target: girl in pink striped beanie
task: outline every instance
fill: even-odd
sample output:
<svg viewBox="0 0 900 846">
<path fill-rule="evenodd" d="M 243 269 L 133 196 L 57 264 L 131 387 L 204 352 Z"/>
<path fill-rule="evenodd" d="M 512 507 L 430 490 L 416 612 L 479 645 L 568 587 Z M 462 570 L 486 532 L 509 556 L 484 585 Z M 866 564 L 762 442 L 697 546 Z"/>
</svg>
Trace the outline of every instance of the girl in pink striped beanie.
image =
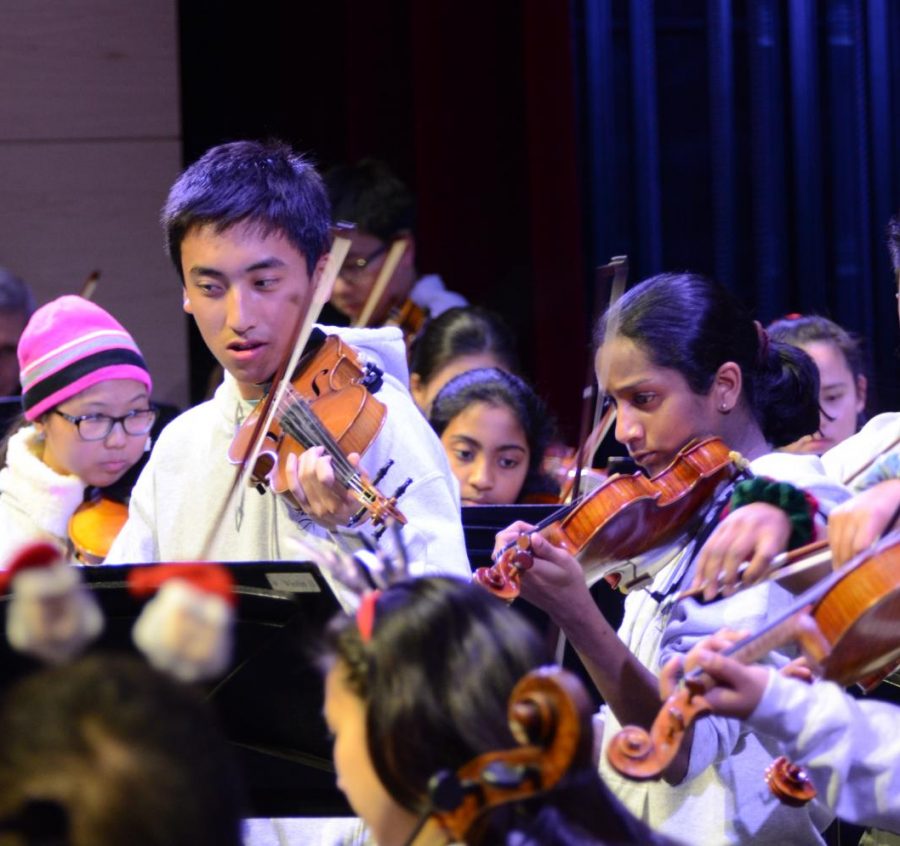
<svg viewBox="0 0 900 846">
<path fill-rule="evenodd" d="M 0 472 L 0 567 L 24 540 L 47 539 L 65 545 L 68 535 L 68 521 L 90 488 L 104 488 L 116 482 L 143 456 L 157 414 L 150 401 L 152 382 L 145 362 L 132 336 L 103 308 L 78 296 L 63 296 L 37 309 L 28 322 L 17 346 L 25 423 L 8 438 L 5 466 Z"/>
</svg>

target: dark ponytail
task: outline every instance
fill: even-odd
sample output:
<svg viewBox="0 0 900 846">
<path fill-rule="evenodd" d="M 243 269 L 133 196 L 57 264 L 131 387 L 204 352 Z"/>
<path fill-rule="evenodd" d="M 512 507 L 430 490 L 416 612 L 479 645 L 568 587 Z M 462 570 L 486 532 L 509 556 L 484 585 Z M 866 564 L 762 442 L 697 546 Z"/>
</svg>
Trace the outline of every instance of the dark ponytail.
<svg viewBox="0 0 900 846">
<path fill-rule="evenodd" d="M 751 400 L 750 406 L 767 441 L 774 447 L 782 447 L 816 431 L 820 421 L 818 400 L 819 388 L 819 372 L 815 363 L 807 353 L 798 347 L 769 340 L 762 365 L 749 374 L 745 373 L 745 378 L 750 384 L 750 391 L 745 391 Z"/>
</svg>

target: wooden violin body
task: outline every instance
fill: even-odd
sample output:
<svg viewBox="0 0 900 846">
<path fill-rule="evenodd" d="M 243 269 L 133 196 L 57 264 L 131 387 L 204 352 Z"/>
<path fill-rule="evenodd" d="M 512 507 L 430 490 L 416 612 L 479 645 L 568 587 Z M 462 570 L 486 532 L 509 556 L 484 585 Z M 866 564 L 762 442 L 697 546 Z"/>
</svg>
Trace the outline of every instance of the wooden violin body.
<svg viewBox="0 0 900 846">
<path fill-rule="evenodd" d="M 734 455 L 719 438 L 709 438 L 686 446 L 667 468 L 651 479 L 640 473 L 614 476 L 577 502 L 560 510 L 560 517 L 538 527 L 537 531 L 553 545 L 564 549 L 587 566 L 632 558 L 658 546 L 678 535 L 720 484 L 735 473 Z M 486 588 L 508 600 L 518 595 L 520 574 L 529 567 L 524 555 L 530 546 L 520 543 L 502 553 L 494 567 L 478 569 L 473 577 Z"/>
<path fill-rule="evenodd" d="M 101 564 L 106 557 L 113 542 L 128 519 L 128 505 L 98 494 L 78 507 L 70 519 L 68 525 L 68 534 L 75 558 L 82 563 L 93 565 Z"/>
<path fill-rule="evenodd" d="M 900 664 L 900 533 L 894 534 L 805 592 L 791 609 L 758 633 L 745 638 L 725 653 L 746 664 L 757 660 L 782 643 L 797 641 L 812 667 L 825 678 L 843 685 L 857 683 L 869 690 Z M 607 747 L 608 760 L 620 773 L 635 779 L 657 778 L 671 764 L 692 721 L 710 710 L 703 694 L 715 684 L 706 673 L 688 672 L 681 687 L 665 702 L 649 731 L 634 726 L 624 727 Z M 809 786 L 798 775 L 796 766 L 785 762 L 768 778 L 773 789 L 786 790 L 789 801 L 802 802 L 810 799 Z M 786 773 L 787 786 L 777 779 L 778 772 Z M 791 789 L 791 782 L 797 782 L 796 792 Z"/>
<path fill-rule="evenodd" d="M 383 426 L 388 410 L 369 390 L 369 386 L 378 376 L 369 368 L 362 365 L 354 350 L 337 336 L 331 334 L 320 347 L 300 362 L 298 369 L 264 436 L 251 477 L 256 484 L 268 486 L 277 494 L 286 496 L 297 508 L 301 507 L 291 493 L 286 470 L 288 454 L 298 455 L 313 446 L 324 446 L 331 457 L 336 477 L 355 495 L 377 525 L 391 518 L 402 524 L 407 520 L 395 506 L 397 495 L 387 499 L 346 459 L 349 453 L 364 454 Z M 258 436 L 257 430 L 261 409 L 259 405 L 243 423 L 231 444 L 228 457 L 237 464 Z"/>
</svg>

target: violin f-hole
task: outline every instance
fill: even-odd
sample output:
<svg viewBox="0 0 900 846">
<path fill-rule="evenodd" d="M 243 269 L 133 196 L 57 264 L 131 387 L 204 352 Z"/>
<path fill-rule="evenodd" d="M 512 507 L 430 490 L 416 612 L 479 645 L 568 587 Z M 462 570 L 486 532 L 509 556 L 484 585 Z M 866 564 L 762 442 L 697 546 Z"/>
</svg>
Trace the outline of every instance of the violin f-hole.
<svg viewBox="0 0 900 846">
<path fill-rule="evenodd" d="M 311 379 L 311 389 L 316 398 L 322 395 L 323 391 L 319 383 L 319 379 L 324 376 L 327 380 L 330 376 L 330 371 L 326 369 L 322 369 Z"/>
</svg>

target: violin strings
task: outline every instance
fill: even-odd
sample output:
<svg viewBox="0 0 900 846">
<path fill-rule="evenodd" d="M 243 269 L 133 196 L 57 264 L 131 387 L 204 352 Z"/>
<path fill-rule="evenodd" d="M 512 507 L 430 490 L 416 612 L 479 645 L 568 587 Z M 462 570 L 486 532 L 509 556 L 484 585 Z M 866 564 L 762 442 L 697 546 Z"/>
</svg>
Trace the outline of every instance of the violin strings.
<svg viewBox="0 0 900 846">
<path fill-rule="evenodd" d="M 288 421 L 300 425 L 302 433 L 307 437 L 306 447 L 319 445 L 324 446 L 345 472 L 351 475 L 355 472 L 340 447 L 312 410 L 304 398 L 291 388 L 289 388 L 282 409 L 284 416 Z"/>
<path fill-rule="evenodd" d="M 289 434 L 307 448 L 319 445 L 325 447 L 332 459 L 339 481 L 365 502 L 371 502 L 374 498 L 372 493 L 362 482 L 356 469 L 349 462 L 338 444 L 321 423 L 305 400 L 292 389 L 288 390 L 279 410 L 282 412 L 282 424 Z"/>
<path fill-rule="evenodd" d="M 334 466 L 339 475 L 340 480 L 349 487 L 353 481 L 355 470 L 343 454 L 339 446 L 322 426 L 302 400 L 300 402 L 289 405 L 283 409 L 282 422 L 290 435 L 294 437 L 306 448 L 317 446 L 323 446 L 332 457 Z"/>
<path fill-rule="evenodd" d="M 328 443 L 327 438 L 323 438 L 320 430 L 300 413 L 293 409 L 286 413 L 282 419 L 282 423 L 286 431 L 306 448 L 318 445 L 323 445 L 332 458 L 336 476 L 339 482 L 354 493 L 359 500 L 364 503 L 372 502 L 374 498 L 370 492 L 361 481 L 358 473 L 349 463 L 340 451 L 335 451 L 333 443 Z"/>
</svg>

